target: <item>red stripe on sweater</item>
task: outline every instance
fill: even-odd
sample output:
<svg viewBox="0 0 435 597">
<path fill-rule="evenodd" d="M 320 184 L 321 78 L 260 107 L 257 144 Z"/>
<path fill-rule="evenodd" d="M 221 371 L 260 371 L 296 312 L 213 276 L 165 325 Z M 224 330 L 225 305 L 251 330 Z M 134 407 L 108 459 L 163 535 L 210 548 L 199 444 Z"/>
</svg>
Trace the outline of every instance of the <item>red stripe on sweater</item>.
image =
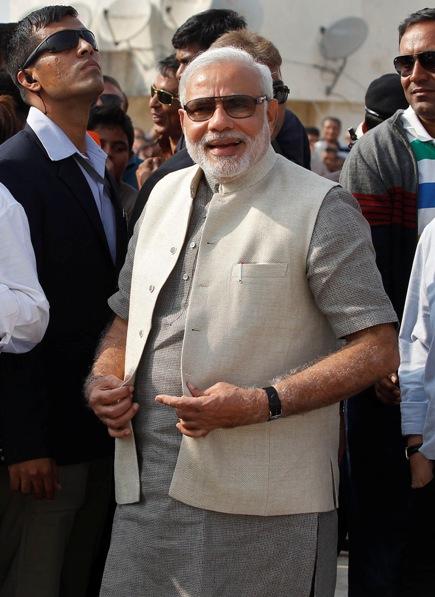
<svg viewBox="0 0 435 597">
<path fill-rule="evenodd" d="M 416 194 L 406 191 L 399 187 L 389 189 L 389 192 L 385 194 L 370 194 L 354 193 L 354 197 L 358 200 L 363 214 L 366 218 L 371 226 L 378 226 L 399 225 L 409 229 L 415 229 L 417 226 L 417 217 Z"/>
</svg>

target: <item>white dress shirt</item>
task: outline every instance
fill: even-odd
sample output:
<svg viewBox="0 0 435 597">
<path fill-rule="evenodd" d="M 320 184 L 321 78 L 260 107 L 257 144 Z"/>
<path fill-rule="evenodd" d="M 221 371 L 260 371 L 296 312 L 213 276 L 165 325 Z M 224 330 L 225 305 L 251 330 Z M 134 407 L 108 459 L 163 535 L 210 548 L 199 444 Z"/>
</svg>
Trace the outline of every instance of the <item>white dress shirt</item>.
<svg viewBox="0 0 435 597">
<path fill-rule="evenodd" d="M 424 230 L 417 247 L 408 289 L 399 341 L 401 361 L 399 372 L 401 393 L 402 435 L 423 435 L 422 453 L 429 459 L 435 459 L 435 312 L 435 219 Z"/>
<path fill-rule="evenodd" d="M 105 170 L 107 155 L 90 136 L 86 134 L 86 154 L 81 153 L 61 128 L 41 111 L 34 107 L 30 107 L 27 122 L 43 145 L 51 161 L 59 161 L 71 156 L 75 157 L 77 163 L 85 177 L 91 191 L 103 225 L 113 261 L 116 261 L 116 228 L 115 213 L 110 199 L 104 186 Z M 85 161 L 89 165 L 86 167 L 82 166 Z"/>
<path fill-rule="evenodd" d="M 49 316 L 49 306 L 37 277 L 35 257 L 30 238 L 30 231 L 26 215 L 22 207 L 12 196 L 5 186 L 0 183 L 0 351 L 19 353 L 28 351 L 36 345 L 42 338 L 47 327 Z"/>
</svg>

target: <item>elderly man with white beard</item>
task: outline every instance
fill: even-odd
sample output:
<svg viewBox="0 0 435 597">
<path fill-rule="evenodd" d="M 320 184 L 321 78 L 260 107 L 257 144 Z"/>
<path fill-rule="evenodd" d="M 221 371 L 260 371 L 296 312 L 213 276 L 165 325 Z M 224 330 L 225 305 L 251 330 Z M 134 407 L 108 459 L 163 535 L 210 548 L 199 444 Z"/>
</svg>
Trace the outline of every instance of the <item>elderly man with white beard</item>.
<svg viewBox="0 0 435 597">
<path fill-rule="evenodd" d="M 334 596 L 336 561 L 336 523 L 339 402 L 375 382 L 397 366 L 395 314 L 385 294 L 375 264 L 369 229 L 353 198 L 336 185 L 275 154 L 269 142 L 277 110 L 270 70 L 239 49 L 221 48 L 202 53 L 186 68 L 180 83 L 180 116 L 189 152 L 198 165 L 167 175 L 154 189 L 135 232 L 120 279 L 120 290 L 108 301 L 117 316 L 102 341 L 87 387 L 89 403 L 117 441 L 115 463 L 118 507 L 100 596 L 285 597 Z"/>
</svg>

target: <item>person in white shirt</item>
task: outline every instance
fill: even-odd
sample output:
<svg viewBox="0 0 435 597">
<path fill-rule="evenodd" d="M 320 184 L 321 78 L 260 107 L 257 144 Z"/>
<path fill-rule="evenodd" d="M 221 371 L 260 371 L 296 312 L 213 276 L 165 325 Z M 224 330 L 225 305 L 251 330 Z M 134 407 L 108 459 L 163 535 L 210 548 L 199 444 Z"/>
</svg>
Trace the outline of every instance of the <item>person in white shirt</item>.
<svg viewBox="0 0 435 597">
<path fill-rule="evenodd" d="M 5 186 L 0 183 L 0 352 L 22 353 L 31 350 L 43 337 L 47 327 L 49 318 L 49 305 L 37 277 L 35 257 L 30 238 L 30 232 L 28 222 L 23 208 L 12 196 Z"/>
<path fill-rule="evenodd" d="M 400 346 L 401 364 L 399 370 L 401 398 L 402 433 L 406 438 L 406 455 L 409 460 L 414 503 L 413 514 L 410 525 L 412 534 L 410 543 L 420 564 L 427 563 L 419 566 L 419 573 L 414 577 L 413 587 L 416 595 L 424 597 L 433 593 L 435 582 L 435 568 L 431 554 L 430 546 L 435 526 L 433 516 L 429 515 L 435 494 L 433 463 L 435 456 L 435 330 L 434 322 L 435 312 L 435 261 L 433 257 L 435 242 L 435 219 L 424 230 L 418 244 L 413 265 L 400 334 Z"/>
</svg>

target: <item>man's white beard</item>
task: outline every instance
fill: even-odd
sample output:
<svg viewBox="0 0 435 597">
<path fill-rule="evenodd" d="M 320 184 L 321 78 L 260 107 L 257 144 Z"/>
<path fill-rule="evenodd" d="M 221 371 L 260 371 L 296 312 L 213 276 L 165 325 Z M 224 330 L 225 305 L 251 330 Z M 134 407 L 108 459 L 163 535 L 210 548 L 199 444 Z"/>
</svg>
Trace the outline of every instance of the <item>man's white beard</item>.
<svg viewBox="0 0 435 597">
<path fill-rule="evenodd" d="M 259 134 L 254 138 L 238 131 L 225 131 L 221 133 L 208 133 L 198 142 L 191 142 L 186 135 L 185 139 L 187 151 L 195 163 L 197 163 L 203 170 L 208 178 L 218 182 L 223 182 L 243 175 L 265 154 L 270 143 L 270 130 L 266 118 Z M 209 143 L 218 141 L 229 140 L 235 141 L 242 141 L 245 145 L 245 150 L 240 158 L 233 156 L 218 156 L 208 157 L 206 148 Z"/>
</svg>

